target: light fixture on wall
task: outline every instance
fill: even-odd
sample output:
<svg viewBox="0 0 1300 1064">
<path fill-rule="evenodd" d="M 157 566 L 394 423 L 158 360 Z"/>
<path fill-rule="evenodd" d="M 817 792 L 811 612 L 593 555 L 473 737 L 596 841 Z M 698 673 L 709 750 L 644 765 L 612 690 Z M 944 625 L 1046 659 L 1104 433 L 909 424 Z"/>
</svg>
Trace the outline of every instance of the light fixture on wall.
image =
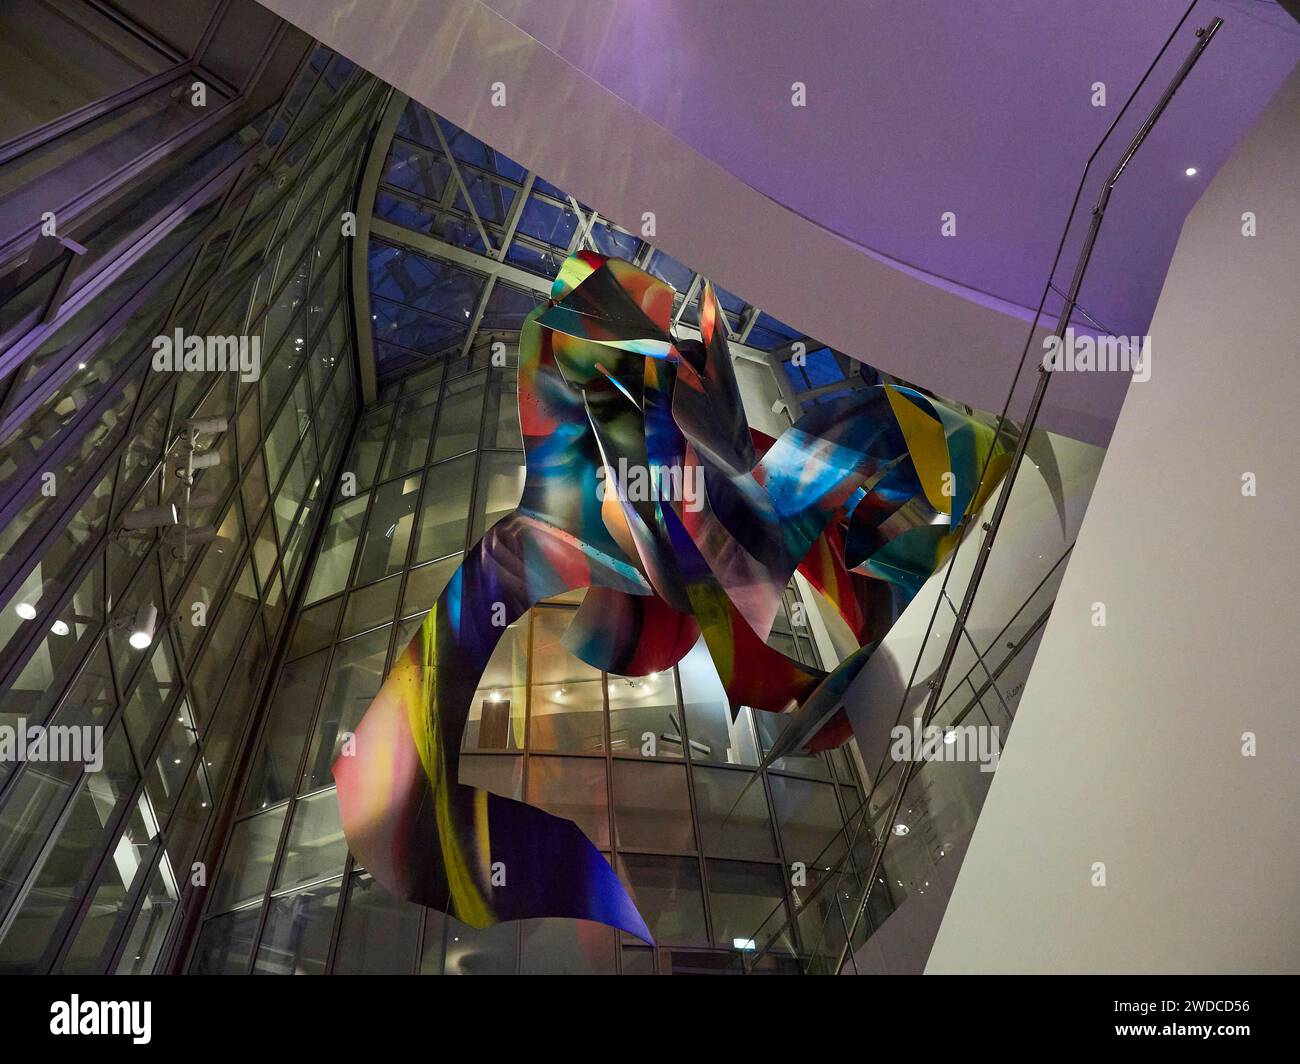
<svg viewBox="0 0 1300 1064">
<path fill-rule="evenodd" d="M 145 604 L 138 609 L 131 627 L 129 642 L 132 647 L 139 650 L 148 648 L 153 641 L 155 633 L 157 620 L 157 608 L 151 604 Z"/>
<path fill-rule="evenodd" d="M 15 611 L 22 620 L 33 620 L 37 617 L 39 603 L 56 590 L 56 582 L 51 578 L 47 578 L 42 581 L 37 589 L 20 600 L 15 606 Z"/>
</svg>

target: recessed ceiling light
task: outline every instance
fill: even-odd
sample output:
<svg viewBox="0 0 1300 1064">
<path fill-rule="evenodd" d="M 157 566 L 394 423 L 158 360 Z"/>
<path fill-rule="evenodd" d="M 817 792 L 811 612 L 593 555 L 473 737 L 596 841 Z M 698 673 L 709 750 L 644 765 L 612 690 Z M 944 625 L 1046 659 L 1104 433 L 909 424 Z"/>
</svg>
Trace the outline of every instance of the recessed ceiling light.
<svg viewBox="0 0 1300 1064">
<path fill-rule="evenodd" d="M 1195 176 L 1198 172 L 1197 168 L 1193 167 L 1189 167 L 1185 169 L 1185 176 L 1191 177 Z"/>
<path fill-rule="evenodd" d="M 896 836 L 904 836 L 908 834 L 910 830 L 906 824 L 902 823 L 898 823 L 894 825 L 893 832 Z"/>
</svg>

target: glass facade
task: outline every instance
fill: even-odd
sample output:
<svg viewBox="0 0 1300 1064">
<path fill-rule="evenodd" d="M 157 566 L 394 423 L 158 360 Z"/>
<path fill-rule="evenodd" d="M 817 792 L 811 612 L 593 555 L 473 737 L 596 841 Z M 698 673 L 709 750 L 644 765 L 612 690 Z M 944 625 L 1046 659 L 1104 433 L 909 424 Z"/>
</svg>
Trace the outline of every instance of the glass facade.
<svg viewBox="0 0 1300 1064">
<path fill-rule="evenodd" d="M 465 740 L 461 779 L 575 820 L 629 887 L 660 944 L 654 951 L 603 926 L 556 918 L 477 930 L 388 896 L 347 853 L 330 771 L 339 748 L 469 546 L 517 504 L 524 474 L 515 377 L 518 330 L 567 256 L 582 247 L 626 257 L 676 287 L 675 328 L 692 334 L 703 277 L 323 47 L 301 40 L 277 90 L 261 92 L 255 71 L 281 67 L 293 41 L 268 32 L 257 63 L 231 66 L 221 47 L 230 25 L 253 26 L 245 4 L 228 2 L 116 39 L 129 20 L 87 18 L 77 31 L 98 40 L 103 61 L 62 95 L 27 91 L 0 136 L 0 290 L 0 726 L 86 731 L 101 741 L 94 762 L 0 758 L 0 972 L 665 973 L 740 970 L 757 947 L 770 946 L 757 971 L 799 971 L 836 946 L 823 896 L 804 906 L 863 800 L 862 781 L 848 750 L 758 765 L 780 731 L 780 718 L 729 705 L 702 644 L 663 674 L 635 679 L 599 672 L 569 654 L 561 642 L 581 592 L 538 605 L 511 628 L 483 678 Z M 796 380 L 789 357 L 801 335 L 732 294 L 718 291 L 747 405 L 764 430 L 779 433 L 805 402 L 876 378 L 829 348 Z M 157 362 L 158 338 L 229 338 L 261 356 L 255 372 Z M 792 583 L 770 639 L 775 647 L 814 666 L 827 654 Z M 42 27 L 87 5 L 80 0 L 36 0 L 8 18 L 34 70 Z M 82 251 L 36 232 L 29 215 L 48 202 Z M 213 91 L 206 112 L 184 101 L 197 78 Z"/>
<path fill-rule="evenodd" d="M 524 471 L 514 392 L 514 348 L 506 347 L 499 367 L 486 340 L 466 353 L 399 377 L 363 415 L 309 580 L 189 971 L 196 972 L 388 972 L 464 974 L 551 972 L 663 972 L 723 966 L 789 892 L 787 868 L 813 862 L 862 799 L 847 753 L 781 759 L 735 804 L 777 731 L 777 720 L 742 707 L 735 721 L 708 655 L 700 644 L 676 668 L 642 679 L 604 674 L 569 654 L 560 641 L 583 593 L 573 592 L 536 607 L 509 628 L 482 678 L 463 744 L 461 780 L 575 820 L 632 890 L 661 947 L 657 954 L 601 925 L 558 919 L 508 924 L 481 931 L 388 897 L 348 856 L 329 769 L 382 682 L 394 655 L 408 642 L 470 545 L 518 502 Z M 813 653 L 812 642 L 787 611 L 777 625 L 792 652 Z M 784 953 L 803 949 L 791 938 Z M 784 957 L 765 962 L 778 971 Z"/>
<path fill-rule="evenodd" d="M 308 56 L 278 107 L 258 112 L 196 160 L 168 158 L 146 172 L 145 186 L 183 194 L 223 164 L 227 184 L 145 247 L 78 310 L 16 339 L 33 351 L 5 380 L 0 475 L 5 509 L 0 616 L 0 722 L 9 727 L 88 726 L 102 729 L 102 764 L 0 761 L 0 971 L 141 972 L 161 967 L 188 898 L 206 888 L 205 857 L 243 753 L 243 740 L 320 516 L 321 484 L 333 481 L 358 405 L 341 214 L 352 209 L 358 164 L 386 89 L 341 58 L 319 49 Z M 180 331 L 191 336 L 241 336 L 260 345 L 262 373 L 251 380 L 223 369 L 158 370 L 151 339 Z M 181 523 L 158 526 L 158 512 L 179 514 Z M 167 204 L 145 197 L 139 215 Z"/>
</svg>

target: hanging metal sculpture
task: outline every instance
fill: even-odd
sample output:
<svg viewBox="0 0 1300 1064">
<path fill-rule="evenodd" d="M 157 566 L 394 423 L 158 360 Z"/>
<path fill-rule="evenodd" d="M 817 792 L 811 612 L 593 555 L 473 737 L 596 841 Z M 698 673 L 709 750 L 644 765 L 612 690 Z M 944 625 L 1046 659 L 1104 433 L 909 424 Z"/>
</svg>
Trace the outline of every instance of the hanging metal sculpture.
<svg viewBox="0 0 1300 1064">
<path fill-rule="evenodd" d="M 990 424 L 906 387 L 874 385 L 813 408 L 776 441 L 748 428 L 717 299 L 707 282 L 699 298 L 701 340 L 677 338 L 670 329 L 674 292 L 668 285 L 622 260 L 580 251 L 565 262 L 546 305 L 533 312 L 522 327 L 519 360 L 519 411 L 527 469 L 521 502 L 469 552 L 393 669 L 333 768 L 347 840 L 357 861 L 391 892 L 480 928 L 504 920 L 566 916 L 608 923 L 650 943 L 651 932 L 610 865 L 572 821 L 458 781 L 461 745 L 475 691 L 505 628 L 540 601 L 573 589 L 589 589 L 565 637 L 565 647 L 594 668 L 640 677 L 672 667 L 702 638 L 732 705 L 785 714 L 786 726 L 767 758 L 840 746 L 850 735 L 842 696 L 889 626 L 955 544 L 963 518 L 983 505 L 1009 459 Z M 862 647 L 827 675 L 767 645 L 784 590 L 797 570 L 834 605 Z"/>
</svg>

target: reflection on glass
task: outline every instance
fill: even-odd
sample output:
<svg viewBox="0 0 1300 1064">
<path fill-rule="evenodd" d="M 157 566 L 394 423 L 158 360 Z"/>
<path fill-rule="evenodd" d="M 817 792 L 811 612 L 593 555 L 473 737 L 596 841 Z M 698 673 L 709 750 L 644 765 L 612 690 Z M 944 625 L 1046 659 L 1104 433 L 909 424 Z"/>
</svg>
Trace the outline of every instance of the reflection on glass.
<svg viewBox="0 0 1300 1064">
<path fill-rule="evenodd" d="M 255 974 L 290 974 L 299 975 L 324 974 L 334 922 L 341 880 L 313 886 L 293 894 L 272 898 L 253 970 Z"/>
<path fill-rule="evenodd" d="M 422 907 L 394 897 L 376 883 L 368 873 L 353 874 L 347 900 L 333 972 L 337 974 L 410 974 L 414 967 Z"/>
<path fill-rule="evenodd" d="M 619 858 L 619 870 L 652 934 L 658 944 L 697 944 L 707 940 L 699 864 L 696 858 L 625 854 Z"/>
<path fill-rule="evenodd" d="M 734 722 L 725 690 L 701 638 L 678 665 L 686 722 L 691 742 L 691 759 L 734 764 L 759 765 L 759 758 L 750 723 L 751 710 L 742 706 Z"/>
<path fill-rule="evenodd" d="M 607 677 L 611 748 L 615 754 L 629 753 L 644 757 L 679 759 L 684 757 L 684 739 L 672 670 L 643 677 L 622 677 L 611 675 Z M 696 747 L 697 754 L 708 747 Z"/>
<path fill-rule="evenodd" d="M 272 870 L 272 864 L 287 806 L 277 806 L 237 823 L 232 833 L 221 871 L 214 886 L 214 893 L 210 908 L 211 912 L 222 912 L 257 900 L 264 892 Z"/>
<path fill-rule="evenodd" d="M 569 653 L 560 641 L 573 616 L 573 611 L 538 607 L 533 612 L 534 622 L 529 731 L 530 749 L 570 752 L 600 751 L 604 749 L 604 686 L 601 673 Z"/>
<path fill-rule="evenodd" d="M 613 762 L 615 817 L 617 844 L 620 849 L 643 849 L 665 851 L 690 851 L 696 849 L 685 770 L 683 766 L 620 758 Z"/>
<path fill-rule="evenodd" d="M 528 620 L 526 616 L 505 630 L 486 667 L 479 685 L 473 696 L 462 744 L 464 750 L 495 750 L 522 749 L 524 737 L 527 666 Z"/>
<path fill-rule="evenodd" d="M 338 801 L 333 789 L 327 789 L 302 799 L 295 803 L 290 827 L 274 888 L 277 892 L 341 874 L 347 854 L 347 846 L 340 820 Z"/>
<path fill-rule="evenodd" d="M 610 845 L 605 761 L 597 758 L 569 758 L 549 756 L 529 757 L 527 783 L 527 802 L 563 818 L 573 820 L 598 849 L 607 849 Z"/>
<path fill-rule="evenodd" d="M 705 852 L 713 856 L 744 858 L 777 857 L 777 852 L 763 784 L 749 772 L 697 766 L 693 773 L 700 825 Z"/>
</svg>

